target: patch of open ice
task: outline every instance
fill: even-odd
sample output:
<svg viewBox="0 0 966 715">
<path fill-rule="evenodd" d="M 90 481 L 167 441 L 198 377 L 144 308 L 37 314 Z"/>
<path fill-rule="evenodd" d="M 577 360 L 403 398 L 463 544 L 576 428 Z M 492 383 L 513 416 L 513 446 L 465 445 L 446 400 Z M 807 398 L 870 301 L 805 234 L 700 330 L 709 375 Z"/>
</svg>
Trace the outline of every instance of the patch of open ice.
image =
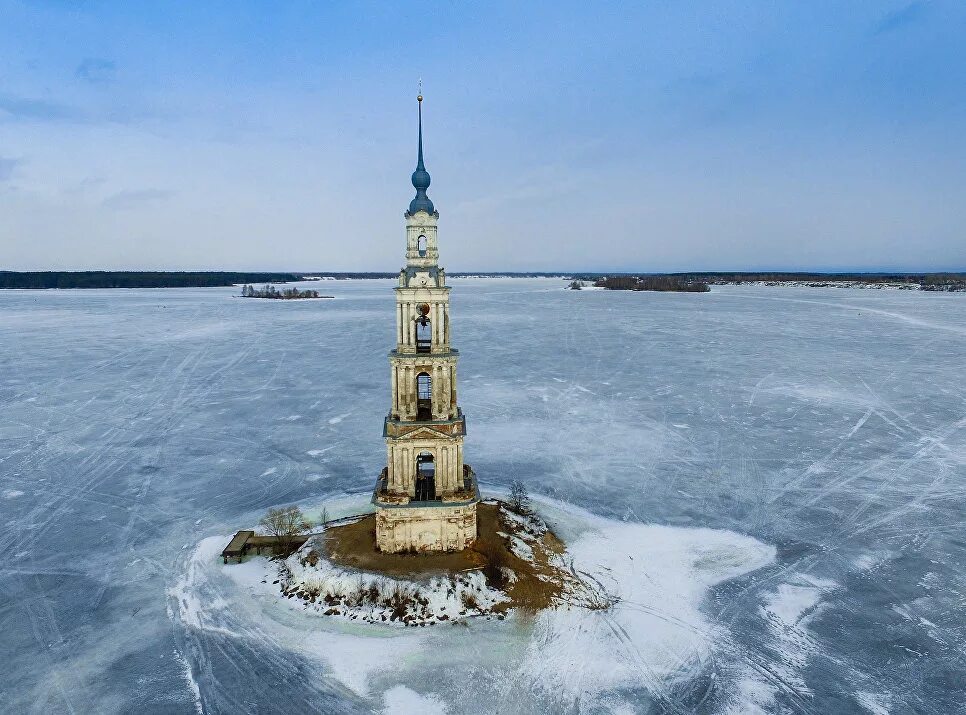
<svg viewBox="0 0 966 715">
<path fill-rule="evenodd" d="M 725 710 L 725 715 L 766 715 L 767 711 L 765 708 L 774 702 L 776 690 L 774 686 L 749 669 L 748 673 L 738 681 Z"/>
<path fill-rule="evenodd" d="M 592 699 L 609 690 L 643 685 L 658 702 L 664 697 L 672 680 L 701 668 L 711 655 L 718 632 L 699 609 L 709 587 L 769 564 L 775 558 L 775 549 L 750 537 L 725 531 L 615 522 L 571 506 L 540 500 L 540 511 L 550 509 L 549 521 L 566 519 L 582 523 L 586 530 L 567 547 L 575 569 L 600 583 L 606 592 L 620 600 L 609 610 L 560 609 L 541 612 L 523 666 L 536 685 L 574 701 Z"/>
<path fill-rule="evenodd" d="M 859 691 L 855 693 L 856 701 L 872 715 L 890 715 L 887 698 L 881 694 Z"/>
<path fill-rule="evenodd" d="M 424 715 L 444 715 L 446 710 L 442 702 L 435 697 L 422 695 L 402 685 L 398 685 L 391 688 L 384 693 L 384 702 L 385 706 L 382 711 L 383 715 L 410 715 L 414 713 L 420 713 Z"/>
<path fill-rule="evenodd" d="M 196 711 L 199 715 L 203 715 L 204 710 L 202 704 L 199 686 L 192 673 L 191 665 L 180 651 L 175 650 L 174 653 L 176 659 L 182 667 L 185 680 L 192 695 L 192 700 Z"/>
<path fill-rule="evenodd" d="M 175 603 L 174 609 L 169 603 L 168 612 L 170 617 L 177 615 L 179 621 L 190 627 L 235 636 L 239 634 L 224 625 L 221 621 L 222 612 L 230 605 L 218 592 L 204 586 L 208 581 L 208 572 L 213 562 L 220 557 L 221 550 L 230 539 L 230 535 L 209 537 L 199 543 L 188 560 L 186 571 L 168 591 L 168 595 Z"/>
<path fill-rule="evenodd" d="M 809 624 L 822 610 L 822 599 L 826 592 L 839 586 L 835 582 L 806 574 L 792 574 L 787 582 L 779 584 L 774 592 L 767 594 L 759 612 L 766 621 L 774 637 L 775 646 L 781 656 L 771 667 L 766 677 L 756 668 L 747 667 L 740 681 L 729 713 L 763 712 L 774 703 L 779 684 L 797 696 L 809 696 L 809 690 L 800 674 L 817 646 L 808 628 Z"/>
<path fill-rule="evenodd" d="M 784 631 L 797 626 L 803 615 L 817 604 L 821 597 L 822 591 L 835 585 L 834 583 L 803 576 L 804 585 L 793 583 L 784 583 L 779 585 L 776 592 L 772 593 L 767 599 L 766 605 L 762 607 L 762 613 L 774 623 L 776 627 Z"/>
<path fill-rule="evenodd" d="M 362 632 L 357 628 L 341 630 L 337 621 L 329 620 L 327 624 L 313 626 L 314 630 L 285 628 L 280 640 L 295 650 L 312 656 L 328 665 L 331 676 L 359 695 L 367 695 L 375 675 L 386 673 L 390 665 L 404 663 L 425 646 L 425 637 L 403 635 L 376 627 L 371 632 Z M 273 631 L 278 628 L 278 624 L 273 624 Z"/>
<path fill-rule="evenodd" d="M 890 553 L 886 551 L 862 554 L 855 558 L 852 563 L 857 570 L 862 571 L 869 571 L 875 569 L 890 557 Z"/>
</svg>

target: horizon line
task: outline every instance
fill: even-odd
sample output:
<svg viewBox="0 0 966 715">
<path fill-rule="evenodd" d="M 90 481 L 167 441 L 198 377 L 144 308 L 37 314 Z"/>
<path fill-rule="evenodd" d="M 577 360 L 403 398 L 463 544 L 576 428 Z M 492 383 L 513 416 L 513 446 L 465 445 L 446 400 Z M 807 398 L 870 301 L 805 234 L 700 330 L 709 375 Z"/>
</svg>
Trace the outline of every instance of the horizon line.
<svg viewBox="0 0 966 715">
<path fill-rule="evenodd" d="M 516 275 L 535 274 L 550 276 L 567 276 L 581 274 L 636 275 L 670 275 L 693 274 L 707 275 L 722 274 L 793 274 L 826 275 L 858 274 L 865 275 L 896 275 L 959 274 L 966 273 L 966 267 L 921 269 L 899 268 L 862 268 L 809 269 L 805 268 L 727 269 L 696 269 L 660 271 L 632 269 L 573 269 L 567 270 L 545 269 L 477 270 L 460 270 L 448 271 L 449 275 L 482 274 Z M 147 269 L 143 268 L 121 269 L 92 268 L 78 269 L 14 269 L 0 268 L 0 274 L 21 273 L 150 273 L 173 274 L 196 273 L 237 273 L 285 274 L 304 276 L 383 274 L 394 276 L 399 272 L 395 270 L 331 270 L 247 269 Z"/>
</svg>

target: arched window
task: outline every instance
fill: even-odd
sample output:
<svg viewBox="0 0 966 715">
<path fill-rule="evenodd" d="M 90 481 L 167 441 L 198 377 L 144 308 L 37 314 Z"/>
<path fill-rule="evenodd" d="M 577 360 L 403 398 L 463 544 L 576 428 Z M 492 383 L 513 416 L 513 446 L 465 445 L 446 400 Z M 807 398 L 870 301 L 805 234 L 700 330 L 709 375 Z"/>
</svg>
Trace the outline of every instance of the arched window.
<svg viewBox="0 0 966 715">
<path fill-rule="evenodd" d="M 433 501 L 437 499 L 435 487 L 435 470 L 434 455 L 430 452 L 422 452 L 417 455 L 416 460 L 415 501 Z"/>
<path fill-rule="evenodd" d="M 417 306 L 419 315 L 416 319 L 416 353 L 430 353 L 432 349 L 432 324 L 428 316 L 431 307 L 428 304 L 424 303 Z"/>
<path fill-rule="evenodd" d="M 420 235 L 417 240 L 417 245 L 418 253 L 420 257 L 425 257 L 426 253 L 428 238 L 424 235 Z"/>
<path fill-rule="evenodd" d="M 416 379 L 417 385 L 417 420 L 428 420 L 432 419 L 432 381 L 431 376 L 427 373 L 423 372 L 418 374 Z"/>
</svg>

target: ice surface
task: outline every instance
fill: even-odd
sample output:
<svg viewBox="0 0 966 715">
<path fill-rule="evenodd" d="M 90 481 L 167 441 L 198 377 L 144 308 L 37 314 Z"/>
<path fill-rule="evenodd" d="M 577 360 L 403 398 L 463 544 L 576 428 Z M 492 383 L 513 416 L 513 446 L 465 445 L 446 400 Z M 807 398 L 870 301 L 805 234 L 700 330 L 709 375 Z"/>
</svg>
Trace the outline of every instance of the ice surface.
<svg viewBox="0 0 966 715">
<path fill-rule="evenodd" d="M 966 699 L 963 530 L 966 519 L 966 297 L 955 294 L 734 286 L 699 295 L 562 290 L 563 280 L 453 280 L 453 343 L 461 349 L 460 401 L 468 420 L 466 454 L 486 489 L 524 478 L 534 492 L 577 507 L 617 528 L 710 530 L 778 548 L 773 563 L 725 581 L 716 576 L 668 608 L 685 609 L 706 632 L 683 652 L 658 629 L 634 632 L 626 643 L 641 655 L 603 674 L 585 657 L 594 689 L 567 682 L 557 695 L 588 693 L 574 708 L 586 712 L 957 713 Z M 565 648 L 548 645 L 543 672 L 521 657 L 552 626 L 511 620 L 382 639 L 376 649 L 350 625 L 318 642 L 299 629 L 301 614 L 281 609 L 264 620 L 265 602 L 236 596 L 239 588 L 197 544 L 215 545 L 273 505 L 322 500 L 369 489 L 385 458 L 380 425 L 388 405 L 388 351 L 394 334 L 391 281 L 327 282 L 335 301 L 245 301 L 228 289 L 0 292 L 0 537 L 3 547 L 0 643 L 9 657 L 0 671 L 0 712 L 196 712 L 378 712 L 414 696 L 454 712 L 525 712 L 547 705 L 553 692 L 531 702 L 528 685 L 566 681 Z M 572 652 L 598 653 L 605 624 L 591 637 L 574 631 Z M 562 519 L 559 528 L 578 551 L 585 533 Z M 352 654 L 329 665 L 331 652 Z"/>
<path fill-rule="evenodd" d="M 539 613 L 522 667 L 532 687 L 565 709 L 603 703 L 602 694 L 643 687 L 648 697 L 631 696 L 626 705 L 652 700 L 664 707 L 672 706 L 675 680 L 702 673 L 717 647 L 724 646 L 729 638 L 699 611 L 710 587 L 767 565 L 774 559 L 775 549 L 748 537 L 726 531 L 628 523 L 601 518 L 567 505 L 539 500 L 539 509 L 556 514 L 556 523 L 587 529 L 568 546 L 575 570 L 601 585 L 617 602 L 609 609 L 600 611 L 575 608 L 553 609 Z M 605 701 L 610 708 L 619 702 L 615 694 Z"/>
<path fill-rule="evenodd" d="M 409 715 L 413 713 L 419 713 L 423 715 L 443 715 L 446 711 L 444 704 L 438 698 L 425 696 L 419 694 L 402 685 L 397 685 L 387 691 L 385 695 L 385 708 L 381 711 L 386 715 Z"/>
</svg>

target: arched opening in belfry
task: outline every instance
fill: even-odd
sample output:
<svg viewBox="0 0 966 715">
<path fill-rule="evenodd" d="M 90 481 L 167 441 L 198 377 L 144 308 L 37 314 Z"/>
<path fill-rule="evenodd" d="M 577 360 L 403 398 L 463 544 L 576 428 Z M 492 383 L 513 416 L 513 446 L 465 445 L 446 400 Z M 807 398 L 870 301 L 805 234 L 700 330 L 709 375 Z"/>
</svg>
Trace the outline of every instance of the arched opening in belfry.
<svg viewBox="0 0 966 715">
<path fill-rule="evenodd" d="M 418 253 L 420 257 L 426 257 L 426 252 L 428 240 L 425 235 L 420 235 L 417 240 L 417 247 Z"/>
<path fill-rule="evenodd" d="M 416 379 L 417 395 L 417 420 L 430 420 L 432 417 L 432 381 L 431 376 L 427 373 L 423 372 L 418 374 Z"/>
<path fill-rule="evenodd" d="M 419 315 L 416 319 L 416 353 L 430 353 L 432 348 L 432 323 L 428 316 L 430 311 L 430 306 L 424 303 L 417 306 Z"/>
<path fill-rule="evenodd" d="M 435 462 L 433 453 L 427 451 L 419 453 L 416 458 L 415 501 L 433 501 L 437 499 L 435 485 Z"/>
</svg>

